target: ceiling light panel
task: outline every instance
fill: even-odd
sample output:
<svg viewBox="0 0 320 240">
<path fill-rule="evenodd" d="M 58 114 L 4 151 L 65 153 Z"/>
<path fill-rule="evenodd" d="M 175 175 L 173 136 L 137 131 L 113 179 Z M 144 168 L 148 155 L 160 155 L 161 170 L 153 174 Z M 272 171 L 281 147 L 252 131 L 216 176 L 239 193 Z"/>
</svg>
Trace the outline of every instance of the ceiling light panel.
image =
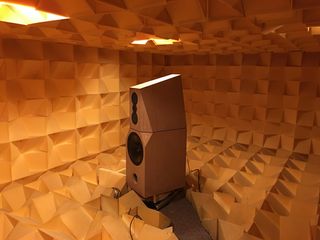
<svg viewBox="0 0 320 240">
<path fill-rule="evenodd" d="M 16 4 L 4 2 L 0 2 L 0 21 L 18 24 L 25 25 L 42 22 L 52 21 L 66 19 L 67 17 L 50 13 L 38 10 L 35 7 Z"/>
</svg>

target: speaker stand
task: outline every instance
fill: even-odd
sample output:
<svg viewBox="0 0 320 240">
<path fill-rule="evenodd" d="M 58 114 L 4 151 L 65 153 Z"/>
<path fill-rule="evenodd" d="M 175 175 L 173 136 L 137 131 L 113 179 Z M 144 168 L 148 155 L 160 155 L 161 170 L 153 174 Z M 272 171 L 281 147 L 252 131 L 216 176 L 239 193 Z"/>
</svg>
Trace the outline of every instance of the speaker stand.
<svg viewBox="0 0 320 240">
<path fill-rule="evenodd" d="M 153 196 L 149 198 L 143 199 L 143 201 L 146 205 L 148 207 L 157 210 L 159 210 L 166 206 L 175 198 L 179 195 L 179 194 L 184 193 L 185 189 L 184 188 L 180 188 L 178 189 L 177 189 L 167 193 L 156 195 Z"/>
</svg>

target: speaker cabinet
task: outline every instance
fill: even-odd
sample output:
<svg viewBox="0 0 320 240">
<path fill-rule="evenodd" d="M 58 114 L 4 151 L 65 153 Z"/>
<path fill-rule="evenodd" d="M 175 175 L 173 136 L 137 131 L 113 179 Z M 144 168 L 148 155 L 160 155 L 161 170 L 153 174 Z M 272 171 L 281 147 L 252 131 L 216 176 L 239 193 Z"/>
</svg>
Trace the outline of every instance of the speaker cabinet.
<svg viewBox="0 0 320 240">
<path fill-rule="evenodd" d="M 166 130 L 186 128 L 184 105 L 183 99 L 182 84 L 180 75 L 172 74 L 167 76 L 137 85 L 130 88 L 131 104 L 130 115 L 131 113 L 131 121 L 130 128 L 138 131 L 147 132 L 168 131 Z"/>
<path fill-rule="evenodd" d="M 184 186 L 185 182 L 186 146 L 186 127 L 182 88 L 181 77 L 177 74 L 172 74 L 167 76 L 134 86 L 130 88 L 131 121 L 130 128 L 127 139 L 127 159 L 126 164 L 127 170 L 127 182 L 130 187 L 143 197 L 148 197 L 171 191 Z"/>
<path fill-rule="evenodd" d="M 185 160 L 186 144 L 184 143 L 186 139 L 186 129 L 178 129 L 180 130 L 164 131 L 152 133 L 137 132 L 134 130 L 129 131 L 128 141 L 127 162 L 127 170 L 126 172 L 128 185 L 140 195 L 144 197 L 148 197 L 173 190 L 184 186 L 185 182 Z"/>
</svg>

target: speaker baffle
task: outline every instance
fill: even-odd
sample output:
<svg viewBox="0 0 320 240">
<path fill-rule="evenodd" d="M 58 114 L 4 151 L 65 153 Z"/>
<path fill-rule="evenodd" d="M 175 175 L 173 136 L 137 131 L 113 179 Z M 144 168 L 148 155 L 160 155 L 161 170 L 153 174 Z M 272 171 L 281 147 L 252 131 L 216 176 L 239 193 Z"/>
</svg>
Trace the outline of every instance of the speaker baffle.
<svg viewBox="0 0 320 240">
<path fill-rule="evenodd" d="M 141 140 L 138 134 L 134 132 L 131 132 L 128 137 L 127 144 L 127 148 L 130 159 L 133 163 L 133 164 L 137 166 L 141 164 L 143 160 L 143 145 Z"/>
</svg>

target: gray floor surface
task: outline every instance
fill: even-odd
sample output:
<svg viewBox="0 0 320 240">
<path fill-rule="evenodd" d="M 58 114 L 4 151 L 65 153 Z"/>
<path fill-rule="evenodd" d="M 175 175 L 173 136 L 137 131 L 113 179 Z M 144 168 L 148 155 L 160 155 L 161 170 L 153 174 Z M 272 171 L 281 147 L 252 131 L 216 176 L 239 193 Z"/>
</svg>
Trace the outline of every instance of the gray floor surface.
<svg viewBox="0 0 320 240">
<path fill-rule="evenodd" d="M 161 210 L 161 212 L 171 219 L 174 229 L 174 231 L 179 240 L 211 240 L 211 238 L 207 231 L 203 228 L 195 210 L 192 206 L 190 202 L 182 195 L 176 197 L 172 202 Z"/>
</svg>

